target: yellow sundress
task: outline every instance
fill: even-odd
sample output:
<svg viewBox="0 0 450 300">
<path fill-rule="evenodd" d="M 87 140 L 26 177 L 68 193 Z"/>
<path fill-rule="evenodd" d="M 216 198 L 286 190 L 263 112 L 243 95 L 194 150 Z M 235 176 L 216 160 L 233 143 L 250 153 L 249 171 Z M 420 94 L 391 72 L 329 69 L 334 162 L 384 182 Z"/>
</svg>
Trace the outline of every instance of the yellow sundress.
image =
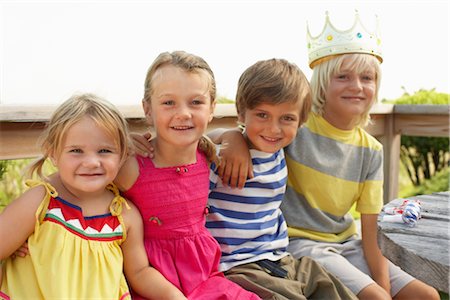
<svg viewBox="0 0 450 300">
<path fill-rule="evenodd" d="M 121 215 L 122 205 L 127 202 L 119 195 L 118 189 L 112 185 L 108 188 L 116 195 L 110 206 L 110 213 L 96 216 L 83 216 L 81 208 L 66 201 L 59 197 L 55 189 L 48 183 L 40 181 L 29 181 L 28 186 L 44 185 L 47 192 L 36 213 L 36 221 L 34 233 L 28 238 L 29 255 L 24 258 L 6 259 L 2 265 L 3 277 L 0 291 L 0 299 L 131 299 L 128 287 L 123 272 L 123 256 L 120 246 L 127 236 Z"/>
</svg>

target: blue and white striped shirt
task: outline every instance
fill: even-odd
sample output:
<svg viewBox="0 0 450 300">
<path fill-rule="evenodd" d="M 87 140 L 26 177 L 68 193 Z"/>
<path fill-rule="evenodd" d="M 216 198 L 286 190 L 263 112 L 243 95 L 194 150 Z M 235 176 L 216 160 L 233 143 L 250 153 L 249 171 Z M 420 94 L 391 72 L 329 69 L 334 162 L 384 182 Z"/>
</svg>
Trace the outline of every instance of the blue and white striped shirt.
<svg viewBox="0 0 450 300">
<path fill-rule="evenodd" d="M 214 171 L 210 172 L 210 186 L 209 203 L 210 209 L 207 218 L 206 226 L 219 243 L 221 248 L 222 254 L 220 266 L 220 271 L 225 271 L 235 266 L 266 259 L 276 261 L 287 255 L 286 249 L 288 244 L 287 225 L 280 209 L 281 202 L 286 188 L 287 178 L 287 169 L 283 150 L 273 153 L 267 153 L 251 149 L 250 153 L 252 158 L 254 178 L 248 179 L 243 189 L 231 188 L 223 185 L 218 175 Z M 211 170 L 214 170 L 215 166 L 211 166 Z"/>
</svg>

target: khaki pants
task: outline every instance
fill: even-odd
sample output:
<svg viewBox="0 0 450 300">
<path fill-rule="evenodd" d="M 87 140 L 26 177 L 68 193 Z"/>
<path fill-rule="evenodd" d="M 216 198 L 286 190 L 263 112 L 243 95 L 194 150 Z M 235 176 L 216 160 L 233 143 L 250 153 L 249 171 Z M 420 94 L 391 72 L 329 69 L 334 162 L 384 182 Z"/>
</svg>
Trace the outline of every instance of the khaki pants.
<svg viewBox="0 0 450 300">
<path fill-rule="evenodd" d="M 287 278 L 282 278 L 271 275 L 256 263 L 250 263 L 234 267 L 225 272 L 226 277 L 246 289 L 257 294 L 263 299 L 283 300 L 328 299 L 332 300 L 343 299 L 357 299 L 357 297 L 335 277 L 329 273 L 318 263 L 309 257 L 303 257 L 297 260 L 290 255 L 279 260 L 279 266 L 284 268 L 288 273 Z"/>
</svg>

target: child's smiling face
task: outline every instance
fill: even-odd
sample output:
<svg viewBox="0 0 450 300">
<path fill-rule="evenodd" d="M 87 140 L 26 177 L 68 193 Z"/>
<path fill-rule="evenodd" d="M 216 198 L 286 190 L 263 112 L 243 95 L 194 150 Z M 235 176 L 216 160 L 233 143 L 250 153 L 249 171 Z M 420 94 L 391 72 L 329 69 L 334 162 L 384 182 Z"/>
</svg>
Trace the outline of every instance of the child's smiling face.
<svg viewBox="0 0 450 300">
<path fill-rule="evenodd" d="M 158 139 L 163 139 L 170 144 L 183 147 L 197 143 L 206 130 L 209 123 L 212 120 L 214 107 L 209 91 L 209 84 L 208 77 L 202 71 L 196 72 L 188 72 L 176 66 L 168 65 L 160 68 L 154 75 L 152 84 L 153 90 L 151 98 L 151 103 L 144 102 L 144 108 L 147 117 L 155 128 L 157 133 Z"/>
<path fill-rule="evenodd" d="M 245 135 L 251 148 L 268 153 L 274 153 L 290 144 L 295 137 L 299 126 L 300 116 L 300 111 L 301 107 L 299 102 L 287 101 L 282 103 L 276 104 L 262 103 L 251 109 L 247 109 L 239 117 L 239 121 L 245 125 Z"/>
</svg>

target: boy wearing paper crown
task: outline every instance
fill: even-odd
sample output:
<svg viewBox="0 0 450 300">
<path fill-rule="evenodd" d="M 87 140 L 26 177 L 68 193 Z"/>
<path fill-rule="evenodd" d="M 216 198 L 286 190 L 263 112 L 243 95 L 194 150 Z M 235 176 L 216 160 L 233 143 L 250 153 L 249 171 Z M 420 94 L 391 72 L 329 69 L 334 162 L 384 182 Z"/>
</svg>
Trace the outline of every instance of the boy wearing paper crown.
<svg viewBox="0 0 450 300">
<path fill-rule="evenodd" d="M 313 102 L 312 111 L 306 124 L 299 129 L 293 142 L 285 148 L 289 178 L 285 196 L 281 207 L 289 228 L 290 243 L 288 249 L 296 258 L 310 256 L 322 264 L 342 281 L 361 299 L 440 299 L 436 290 L 406 273 L 386 259 L 382 254 L 377 243 L 377 217 L 383 205 L 383 166 L 382 145 L 362 128 L 370 121 L 369 111 L 376 101 L 381 77 L 380 65 L 382 58 L 378 33 L 370 33 L 364 28 L 357 13 L 354 24 L 349 30 L 341 31 L 334 28 L 327 14 L 325 25 L 320 35 L 312 37 L 308 29 L 309 64 L 313 71 L 311 82 Z M 223 176 L 223 181 L 240 187 L 247 177 L 249 161 L 241 154 L 248 150 L 241 138 L 234 130 L 223 134 L 216 133 L 216 142 L 229 143 L 228 148 L 219 171 Z M 349 211 L 354 203 L 361 214 L 362 239 L 358 238 L 355 222 Z"/>
</svg>

